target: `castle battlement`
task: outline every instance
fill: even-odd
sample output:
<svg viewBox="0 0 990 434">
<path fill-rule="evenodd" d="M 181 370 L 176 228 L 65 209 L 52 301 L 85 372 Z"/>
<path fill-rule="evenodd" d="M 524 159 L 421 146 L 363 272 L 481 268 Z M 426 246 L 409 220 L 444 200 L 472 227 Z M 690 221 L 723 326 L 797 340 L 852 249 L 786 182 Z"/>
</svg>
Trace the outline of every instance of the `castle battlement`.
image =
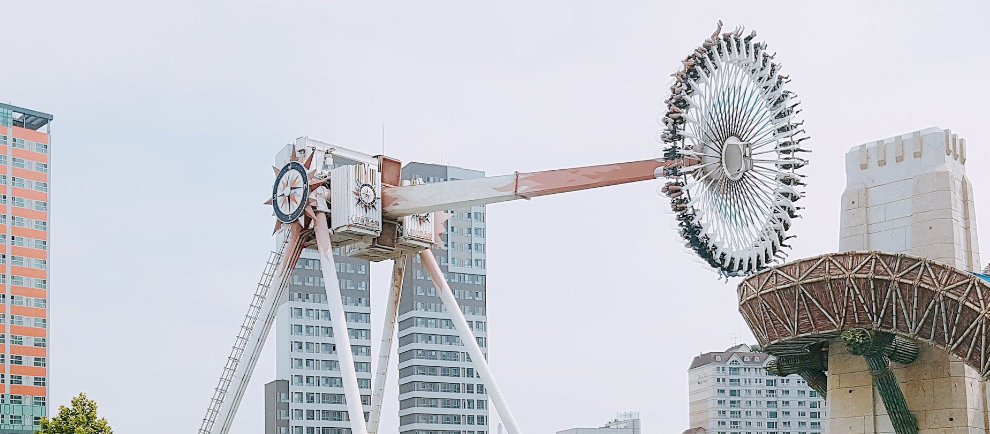
<svg viewBox="0 0 990 434">
<path fill-rule="evenodd" d="M 904 178 L 907 173 L 915 174 L 935 170 L 942 166 L 946 166 L 947 171 L 961 173 L 967 158 L 966 140 L 950 130 L 936 127 L 924 129 L 874 141 L 852 147 L 846 154 L 846 164 L 847 182 L 856 182 L 865 181 L 864 175 L 869 177 L 869 183 L 886 182 Z M 861 172 L 869 171 L 868 175 Z"/>
</svg>

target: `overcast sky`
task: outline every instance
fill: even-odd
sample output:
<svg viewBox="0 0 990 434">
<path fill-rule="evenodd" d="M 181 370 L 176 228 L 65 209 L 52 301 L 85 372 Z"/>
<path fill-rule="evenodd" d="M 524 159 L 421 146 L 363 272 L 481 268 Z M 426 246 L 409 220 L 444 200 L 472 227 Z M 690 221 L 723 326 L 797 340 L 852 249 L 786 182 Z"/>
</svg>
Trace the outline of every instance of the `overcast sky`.
<svg viewBox="0 0 990 434">
<path fill-rule="evenodd" d="M 6 2 L 1 8 L 7 44 L 0 67 L 0 100 L 54 114 L 52 157 L 51 397 L 54 408 L 82 390 L 95 399 L 118 433 L 167 434 L 195 432 L 271 246 L 271 212 L 262 204 L 272 184 L 271 158 L 286 142 L 303 135 L 378 154 L 383 123 L 386 127 L 385 153 L 405 161 L 440 162 L 496 174 L 643 159 L 658 155 L 656 118 L 678 62 L 711 33 L 715 20 L 756 29 L 781 62 L 801 100 L 813 154 L 803 220 L 796 222 L 793 259 L 836 250 L 839 196 L 844 185 L 843 153 L 854 145 L 931 126 L 950 128 L 969 140 L 969 173 L 977 192 L 977 215 L 990 216 L 990 173 L 975 169 L 990 164 L 988 115 L 990 50 L 986 41 L 987 3 L 964 7 L 961 2 L 723 2 L 524 2 L 498 5 L 459 2 L 343 3 L 320 1 L 89 1 Z M 681 249 L 656 181 L 490 206 L 488 212 L 490 362 L 525 432 L 548 433 L 575 426 L 597 426 L 621 410 L 640 410 L 646 433 L 667 434 L 688 428 L 686 368 L 697 353 L 728 348 L 734 334 L 753 341 L 737 310 L 734 280 L 723 284 Z M 275 378 L 273 345 L 267 346 L 232 432 L 263 434 L 263 384 Z M 373 266 L 374 340 L 378 339 L 390 264 Z M 386 402 L 383 432 L 395 432 L 398 420 L 394 385 Z M 990 230 L 979 241 L 990 247 Z"/>
</svg>

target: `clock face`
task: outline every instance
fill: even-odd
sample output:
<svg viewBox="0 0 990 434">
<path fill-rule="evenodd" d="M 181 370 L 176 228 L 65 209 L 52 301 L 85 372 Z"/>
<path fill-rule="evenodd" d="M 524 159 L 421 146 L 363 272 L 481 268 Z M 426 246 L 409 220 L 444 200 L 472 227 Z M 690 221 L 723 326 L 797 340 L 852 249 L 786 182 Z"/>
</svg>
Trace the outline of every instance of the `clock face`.
<svg viewBox="0 0 990 434">
<path fill-rule="evenodd" d="M 309 193 L 308 181 L 304 166 L 297 162 L 290 162 L 280 170 L 273 187 L 273 206 L 276 217 L 284 223 L 290 223 L 298 219 L 303 212 Z"/>
<path fill-rule="evenodd" d="M 374 187 L 369 184 L 360 184 L 355 192 L 358 204 L 362 206 L 366 209 L 370 209 L 375 207 L 378 198 Z"/>
</svg>

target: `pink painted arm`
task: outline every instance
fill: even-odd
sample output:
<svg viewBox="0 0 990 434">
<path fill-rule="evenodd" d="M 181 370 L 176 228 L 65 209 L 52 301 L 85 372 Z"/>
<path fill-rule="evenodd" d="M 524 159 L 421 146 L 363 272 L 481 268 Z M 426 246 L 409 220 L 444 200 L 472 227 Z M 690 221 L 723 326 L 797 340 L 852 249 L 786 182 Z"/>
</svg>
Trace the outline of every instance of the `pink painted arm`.
<svg viewBox="0 0 990 434">
<path fill-rule="evenodd" d="M 507 175 L 400 187 L 385 187 L 382 192 L 385 218 L 395 218 L 408 215 L 425 213 L 541 196 L 655 179 L 657 169 L 670 163 L 657 160 L 644 160 L 631 162 Z"/>
</svg>

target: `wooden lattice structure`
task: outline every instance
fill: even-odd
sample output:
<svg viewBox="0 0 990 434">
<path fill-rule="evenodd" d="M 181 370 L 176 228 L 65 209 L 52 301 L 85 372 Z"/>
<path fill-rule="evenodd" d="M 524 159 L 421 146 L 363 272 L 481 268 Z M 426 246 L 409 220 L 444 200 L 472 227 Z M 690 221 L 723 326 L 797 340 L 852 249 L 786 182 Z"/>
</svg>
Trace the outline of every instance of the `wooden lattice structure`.
<svg viewBox="0 0 990 434">
<path fill-rule="evenodd" d="M 986 377 L 990 374 L 990 343 L 988 325 L 990 306 L 990 284 L 976 275 L 926 259 L 897 254 L 874 252 L 847 252 L 825 255 L 796 261 L 765 270 L 744 280 L 739 286 L 740 311 L 759 342 L 768 353 L 779 356 L 803 355 L 819 343 L 837 338 L 846 330 L 865 329 L 894 334 L 929 343 L 955 355 Z"/>
</svg>

